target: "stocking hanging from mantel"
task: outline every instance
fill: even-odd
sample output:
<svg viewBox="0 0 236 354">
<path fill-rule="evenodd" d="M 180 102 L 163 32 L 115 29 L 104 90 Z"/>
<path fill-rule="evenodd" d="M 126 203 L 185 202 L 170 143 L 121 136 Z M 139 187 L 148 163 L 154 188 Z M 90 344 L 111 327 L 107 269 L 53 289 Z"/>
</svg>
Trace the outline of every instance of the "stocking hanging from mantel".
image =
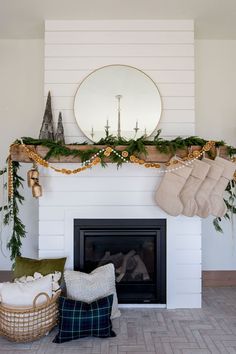
<svg viewBox="0 0 236 354">
<path fill-rule="evenodd" d="M 204 158 L 200 161 L 196 160 L 190 165 L 186 165 L 182 168 L 177 168 L 183 166 L 183 163 L 179 161 L 174 170 L 173 165 L 168 167 L 169 172 L 165 173 L 163 178 L 156 193 L 156 201 L 159 206 L 170 215 L 175 216 L 182 214 L 186 216 L 192 216 L 197 215 L 201 217 L 206 217 L 211 214 L 217 217 L 221 217 L 225 215 L 227 208 L 224 201 L 224 192 L 230 180 L 233 180 L 235 169 L 235 163 L 217 156 L 215 160 Z"/>
<path fill-rule="evenodd" d="M 220 166 L 215 163 L 215 161 L 207 158 L 203 158 L 202 161 L 208 164 L 210 168 L 206 177 L 196 195 L 196 200 L 198 208 L 197 211 L 197 215 L 200 217 L 204 218 L 208 217 L 211 213 L 211 209 L 210 198 L 211 193 L 214 188 L 219 180 L 222 174 L 224 169 Z"/>
<path fill-rule="evenodd" d="M 217 156 L 215 160 L 214 160 L 217 165 L 224 168 L 221 176 L 212 191 L 210 197 L 211 214 L 217 217 L 222 217 L 226 214 L 227 208 L 223 198 L 224 192 L 230 180 L 232 180 L 234 175 L 235 169 L 235 165 L 234 163 L 230 161 Z"/>
<path fill-rule="evenodd" d="M 192 164 L 193 169 L 192 169 L 191 173 L 184 186 L 180 194 L 180 199 L 183 205 L 183 209 L 182 214 L 186 216 L 193 217 L 191 216 L 197 215 L 196 214 L 198 210 L 198 206 L 196 201 L 195 198 L 197 192 L 201 186 L 209 170 L 210 166 L 206 163 L 199 160 L 195 160 Z"/>
<path fill-rule="evenodd" d="M 179 162 L 175 165 L 175 169 L 173 169 L 173 166 L 169 166 L 166 170 L 173 170 L 166 173 L 165 174 L 162 180 L 156 193 L 156 201 L 159 206 L 170 215 L 176 216 L 182 213 L 183 209 L 183 205 L 180 199 L 180 193 L 192 171 L 192 167 L 189 165 L 182 168 L 183 164 Z M 180 167 L 180 169 L 177 168 Z"/>
</svg>

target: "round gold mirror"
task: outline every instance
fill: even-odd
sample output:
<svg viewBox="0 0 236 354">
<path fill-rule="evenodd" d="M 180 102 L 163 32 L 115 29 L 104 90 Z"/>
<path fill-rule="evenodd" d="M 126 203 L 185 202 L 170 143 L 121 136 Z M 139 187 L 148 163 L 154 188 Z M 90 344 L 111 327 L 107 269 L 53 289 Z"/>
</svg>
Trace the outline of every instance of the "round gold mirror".
<svg viewBox="0 0 236 354">
<path fill-rule="evenodd" d="M 98 69 L 94 71 L 85 78 L 80 85 L 75 96 L 74 105 L 74 111 L 77 122 L 80 128 L 87 137 L 93 141 L 97 141 L 106 136 L 106 133 L 111 135 L 128 139 L 135 139 L 144 135 L 148 137 L 154 132 L 160 119 L 162 106 L 160 94 L 155 83 L 150 77 L 140 70 L 131 66 L 121 65 L 110 65 Z"/>
</svg>

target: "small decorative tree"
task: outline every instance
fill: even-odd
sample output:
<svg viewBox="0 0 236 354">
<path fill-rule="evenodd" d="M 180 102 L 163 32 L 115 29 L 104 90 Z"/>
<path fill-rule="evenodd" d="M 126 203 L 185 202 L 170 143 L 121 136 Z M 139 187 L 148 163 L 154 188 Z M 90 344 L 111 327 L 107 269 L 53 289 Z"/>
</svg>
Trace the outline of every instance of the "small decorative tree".
<svg viewBox="0 0 236 354">
<path fill-rule="evenodd" d="M 57 127 L 57 130 L 55 136 L 55 141 L 57 142 L 61 142 L 59 143 L 65 144 L 64 131 L 64 129 L 62 119 L 62 115 L 60 111 L 59 114 Z"/>
<path fill-rule="evenodd" d="M 46 105 L 44 114 L 43 119 L 42 125 L 40 130 L 39 139 L 55 140 L 54 139 L 54 134 L 53 119 L 51 103 L 51 97 L 50 90 L 48 93 Z"/>
</svg>

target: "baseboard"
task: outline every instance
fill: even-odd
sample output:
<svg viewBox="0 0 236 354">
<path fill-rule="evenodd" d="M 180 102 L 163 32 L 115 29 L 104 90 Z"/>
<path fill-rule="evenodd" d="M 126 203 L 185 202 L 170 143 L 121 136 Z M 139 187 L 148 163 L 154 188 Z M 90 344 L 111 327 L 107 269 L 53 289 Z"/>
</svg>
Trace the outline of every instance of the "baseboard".
<svg viewBox="0 0 236 354">
<path fill-rule="evenodd" d="M 236 286 L 236 270 L 232 270 L 234 271 L 203 271 L 202 274 L 202 283 L 203 287 L 219 287 Z M 12 271 L 0 271 L 0 282 L 8 281 L 12 280 L 13 276 Z"/>
<path fill-rule="evenodd" d="M 0 282 L 11 281 L 13 277 L 12 271 L 0 271 Z"/>
<path fill-rule="evenodd" d="M 236 270 L 228 271 L 229 270 L 225 271 L 213 270 L 215 271 L 203 271 L 202 274 L 203 287 L 223 287 L 236 286 Z"/>
</svg>

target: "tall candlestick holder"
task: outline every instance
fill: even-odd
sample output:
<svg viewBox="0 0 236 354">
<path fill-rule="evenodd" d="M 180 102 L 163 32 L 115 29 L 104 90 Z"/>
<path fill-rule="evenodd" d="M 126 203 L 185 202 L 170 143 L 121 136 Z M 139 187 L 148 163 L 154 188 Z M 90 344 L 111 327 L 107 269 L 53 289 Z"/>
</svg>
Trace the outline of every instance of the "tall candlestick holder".
<svg viewBox="0 0 236 354">
<path fill-rule="evenodd" d="M 94 131 L 93 127 L 92 127 L 90 135 L 91 135 L 91 136 L 93 140 L 95 133 L 94 135 Z"/>
<path fill-rule="evenodd" d="M 121 136 L 121 109 L 120 104 L 121 98 L 124 96 L 120 95 L 116 95 L 115 97 L 116 97 L 118 101 L 118 105 L 117 109 L 118 113 L 118 122 L 117 135 L 119 139 Z"/>
<path fill-rule="evenodd" d="M 109 120 L 107 118 L 106 125 L 104 127 L 105 129 L 106 137 L 110 136 L 109 135 L 109 128 L 110 128 L 109 124 Z"/>
<path fill-rule="evenodd" d="M 135 133 L 135 137 L 140 129 L 138 126 L 138 121 L 136 121 L 136 125 L 134 129 Z"/>
</svg>

